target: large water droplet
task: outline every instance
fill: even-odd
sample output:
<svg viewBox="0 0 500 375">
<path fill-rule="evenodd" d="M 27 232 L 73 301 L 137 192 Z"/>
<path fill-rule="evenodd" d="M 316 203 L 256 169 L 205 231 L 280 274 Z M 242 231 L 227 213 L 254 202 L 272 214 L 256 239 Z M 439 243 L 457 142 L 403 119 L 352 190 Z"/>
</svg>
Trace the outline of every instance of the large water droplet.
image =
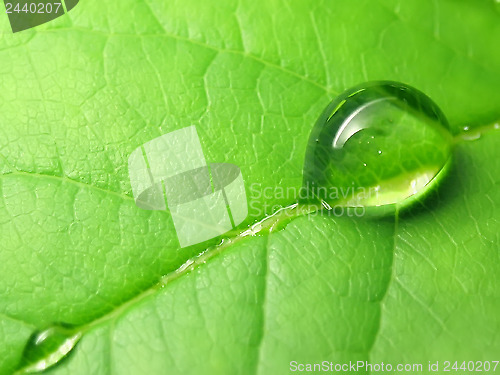
<svg viewBox="0 0 500 375">
<path fill-rule="evenodd" d="M 379 206 L 398 203 L 425 192 L 433 181 L 445 170 L 450 161 L 452 140 L 447 121 L 444 115 L 435 103 L 423 93 L 409 86 L 395 82 L 382 81 L 367 83 L 353 88 L 342 94 L 328 105 L 313 128 L 309 141 L 304 166 L 304 186 L 309 201 L 319 201 L 330 206 Z"/>
</svg>

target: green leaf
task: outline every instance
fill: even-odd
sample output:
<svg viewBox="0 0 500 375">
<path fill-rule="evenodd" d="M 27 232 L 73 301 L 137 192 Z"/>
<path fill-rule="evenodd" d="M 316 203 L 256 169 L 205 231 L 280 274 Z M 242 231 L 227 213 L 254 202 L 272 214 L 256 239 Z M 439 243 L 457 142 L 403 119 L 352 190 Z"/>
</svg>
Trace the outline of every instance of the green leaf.
<svg viewBox="0 0 500 375">
<path fill-rule="evenodd" d="M 290 371 L 290 361 L 305 363 L 323 361 L 420 362 L 426 365 L 429 360 L 498 360 L 500 316 L 499 244 L 497 210 L 499 198 L 498 126 L 491 125 L 500 118 L 499 4 L 492 1 L 385 1 L 353 3 L 349 1 L 272 1 L 218 2 L 107 1 L 87 0 L 62 17 L 33 29 L 12 35 L 6 16 L 0 22 L 0 74 L 0 194 L 0 374 L 20 372 L 42 363 L 22 361 L 22 357 L 37 358 L 36 349 L 27 343 L 52 325 L 67 325 L 83 336 L 69 356 L 51 371 L 62 373 L 281 374 Z M 239 238 L 210 250 L 193 265 L 207 261 L 190 273 L 180 265 L 219 240 L 180 249 L 169 214 L 143 210 L 134 204 L 126 163 L 131 152 L 153 138 L 195 123 L 208 162 L 230 162 L 241 167 L 249 198 L 249 224 L 294 201 L 294 197 L 262 194 L 278 187 L 299 188 L 307 138 L 318 115 L 335 95 L 356 83 L 377 79 L 402 81 L 422 90 L 438 103 L 448 117 L 457 141 L 454 166 L 448 179 L 420 206 L 396 218 L 374 219 L 309 215 L 294 220 L 283 230 L 267 236 Z"/>
</svg>

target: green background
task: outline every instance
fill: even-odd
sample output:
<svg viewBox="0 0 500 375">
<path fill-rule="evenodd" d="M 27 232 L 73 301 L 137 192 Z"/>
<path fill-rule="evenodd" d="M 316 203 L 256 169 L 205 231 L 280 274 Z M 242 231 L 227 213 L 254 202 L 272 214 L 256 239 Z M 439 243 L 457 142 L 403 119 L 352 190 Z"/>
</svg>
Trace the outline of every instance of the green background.
<svg viewBox="0 0 500 375">
<path fill-rule="evenodd" d="M 498 205 L 500 201 L 498 144 L 500 137 L 496 124 L 500 117 L 500 3 L 493 1 L 287 1 L 265 0 L 210 2 L 134 0 L 81 1 L 68 15 L 34 29 L 12 35 L 6 14 L 0 22 L 0 374 L 22 371 L 21 355 L 32 333 L 58 322 L 72 325 L 85 332 L 76 349 L 51 372 L 63 374 L 288 374 L 290 361 L 306 362 L 363 360 L 386 363 L 500 359 L 500 247 Z M 401 217 L 378 220 L 315 216 L 298 218 L 277 234 L 239 240 L 192 272 L 174 272 L 186 260 L 208 244 L 180 250 L 168 214 L 141 210 L 133 203 L 126 162 L 132 150 L 163 133 L 196 124 L 208 162 L 232 162 L 240 167 L 247 185 L 300 187 L 306 142 L 312 126 L 327 103 L 341 91 L 365 80 L 399 80 L 420 89 L 437 102 L 448 118 L 457 140 L 454 167 L 434 195 Z M 257 205 L 291 204 L 291 200 L 259 197 L 252 202 Z M 171 273 L 162 289 L 150 289 L 161 276 Z M 249 216 L 249 223 L 271 212 L 269 208 Z"/>
</svg>

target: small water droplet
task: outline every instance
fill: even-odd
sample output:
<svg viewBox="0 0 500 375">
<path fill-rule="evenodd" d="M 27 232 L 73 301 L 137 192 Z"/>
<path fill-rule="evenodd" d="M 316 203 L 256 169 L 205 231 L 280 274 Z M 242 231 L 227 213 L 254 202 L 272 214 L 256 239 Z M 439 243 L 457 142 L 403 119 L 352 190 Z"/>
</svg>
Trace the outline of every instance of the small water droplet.
<svg viewBox="0 0 500 375">
<path fill-rule="evenodd" d="M 330 206 L 339 205 L 377 206 L 398 203 L 416 194 L 425 192 L 432 181 L 445 170 L 451 158 L 452 137 L 445 116 L 433 101 L 423 93 L 411 87 L 400 83 L 383 81 L 367 83 L 353 88 L 342 94 L 328 105 L 313 128 L 306 153 L 304 168 L 304 187 L 309 201 L 326 201 Z"/>
<path fill-rule="evenodd" d="M 57 324 L 33 334 L 25 348 L 23 354 L 23 358 L 21 363 L 22 371 L 26 373 L 30 373 L 41 372 L 58 363 L 70 353 L 81 338 L 81 333 L 68 325 L 61 324 Z"/>
</svg>

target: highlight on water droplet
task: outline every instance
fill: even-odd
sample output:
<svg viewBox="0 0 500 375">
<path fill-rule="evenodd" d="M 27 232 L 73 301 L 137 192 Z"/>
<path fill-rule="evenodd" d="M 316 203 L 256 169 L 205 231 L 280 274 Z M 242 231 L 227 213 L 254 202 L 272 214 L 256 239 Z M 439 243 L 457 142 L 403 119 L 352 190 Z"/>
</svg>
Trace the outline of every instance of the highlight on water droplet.
<svg viewBox="0 0 500 375">
<path fill-rule="evenodd" d="M 378 81 L 363 84 L 346 91 L 330 103 L 320 116 L 311 133 L 304 163 L 303 187 L 307 192 L 307 202 L 326 202 L 329 206 L 366 207 L 396 204 L 403 205 L 429 190 L 433 182 L 443 175 L 451 161 L 452 138 L 446 118 L 436 104 L 427 96 L 418 90 L 402 83 L 386 81 Z"/>
</svg>

